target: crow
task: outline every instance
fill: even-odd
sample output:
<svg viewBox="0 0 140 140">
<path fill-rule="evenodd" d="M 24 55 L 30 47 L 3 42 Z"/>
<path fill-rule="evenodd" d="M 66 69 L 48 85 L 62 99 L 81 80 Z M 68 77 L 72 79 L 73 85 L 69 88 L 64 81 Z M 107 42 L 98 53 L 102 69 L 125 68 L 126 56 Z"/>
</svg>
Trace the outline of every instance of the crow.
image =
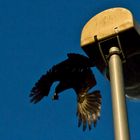
<svg viewBox="0 0 140 140">
<path fill-rule="evenodd" d="M 56 86 L 54 96 L 51 98 L 54 100 L 58 100 L 59 98 L 59 93 L 60 93 L 65 90 L 72 88 L 76 92 L 77 98 L 77 110 L 78 122 L 78 126 L 79 128 L 82 124 L 83 126 L 83 131 L 85 131 L 88 123 L 88 127 L 90 131 L 93 123 L 95 127 L 97 121 L 100 117 L 101 103 L 101 98 L 100 91 L 98 90 L 88 93 L 88 92 L 92 87 L 96 85 L 96 81 L 93 73 L 91 69 L 91 67 L 95 66 L 93 62 L 87 57 L 79 54 L 71 53 L 67 53 L 68 58 L 67 59 L 55 65 L 50 69 L 43 75 L 42 76 L 34 86 L 31 91 L 30 95 L 31 99 L 31 102 L 36 103 L 46 96 L 48 96 L 50 89 L 52 85 L 55 81 L 59 81 L 58 85 Z"/>
</svg>

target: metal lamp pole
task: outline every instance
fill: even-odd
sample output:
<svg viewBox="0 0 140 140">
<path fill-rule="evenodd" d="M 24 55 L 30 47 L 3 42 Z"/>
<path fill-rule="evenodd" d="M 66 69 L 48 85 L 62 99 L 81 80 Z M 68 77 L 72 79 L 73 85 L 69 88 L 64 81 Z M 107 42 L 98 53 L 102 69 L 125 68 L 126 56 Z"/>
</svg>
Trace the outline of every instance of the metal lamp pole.
<svg viewBox="0 0 140 140">
<path fill-rule="evenodd" d="M 112 98 L 113 112 L 114 124 L 115 140 L 129 140 L 129 130 L 127 120 L 127 114 L 125 100 L 124 85 L 122 69 L 122 64 L 119 54 L 120 56 L 120 52 L 119 48 L 115 47 L 111 47 L 109 51 L 110 56 L 109 61 L 109 66 L 110 78 L 112 94 Z"/>
</svg>

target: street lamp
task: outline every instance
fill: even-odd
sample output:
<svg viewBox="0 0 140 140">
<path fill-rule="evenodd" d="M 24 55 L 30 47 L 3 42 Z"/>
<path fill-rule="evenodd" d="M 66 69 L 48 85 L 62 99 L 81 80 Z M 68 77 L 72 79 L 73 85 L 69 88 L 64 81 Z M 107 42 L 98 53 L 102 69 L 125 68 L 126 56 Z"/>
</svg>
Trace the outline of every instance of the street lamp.
<svg viewBox="0 0 140 140">
<path fill-rule="evenodd" d="M 132 13 L 128 9 L 122 8 L 111 8 L 100 13 L 93 17 L 87 22 L 82 31 L 81 36 L 81 46 L 82 48 L 95 64 L 100 71 L 102 73 L 110 80 L 111 86 L 112 96 L 113 114 L 114 122 L 115 136 L 115 140 L 129 140 L 129 132 L 127 120 L 127 114 L 125 100 L 125 96 L 134 99 L 140 99 L 140 64 L 139 66 L 140 60 L 140 28 L 134 19 Z"/>
</svg>

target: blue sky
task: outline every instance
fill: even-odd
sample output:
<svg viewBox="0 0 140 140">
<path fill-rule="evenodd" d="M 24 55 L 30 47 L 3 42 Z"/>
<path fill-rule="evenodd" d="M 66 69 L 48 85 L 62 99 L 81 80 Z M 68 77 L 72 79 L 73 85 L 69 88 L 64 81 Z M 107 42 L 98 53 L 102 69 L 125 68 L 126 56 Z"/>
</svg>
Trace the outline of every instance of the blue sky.
<svg viewBox="0 0 140 140">
<path fill-rule="evenodd" d="M 102 96 L 102 105 L 101 118 L 96 125 L 98 126 L 90 131 L 82 132 L 82 128 L 77 128 L 76 107 L 76 97 L 73 90 L 67 90 L 60 96 L 60 100 L 55 102 L 51 100 L 56 83 L 52 87 L 49 96 L 36 105 L 29 103 L 29 98 L 28 96 L 33 85 L 47 69 L 65 59 L 68 52 L 73 52 L 83 54 L 85 54 L 80 47 L 80 38 L 81 30 L 88 20 L 96 14 L 106 9 L 113 7 L 124 7 L 130 9 L 139 23 L 140 23 L 140 0 L 72 0 L 68 1 L 64 0 L 0 0 L 0 49 L 1 47 L 0 56 L 0 81 L 1 89 L 0 106 L 0 140 L 46 140 L 66 140 L 103 140 L 101 139 L 113 140 L 114 138 L 112 115 L 111 99 L 110 95 L 110 84 L 99 72 L 96 68 L 92 68 L 98 83 L 94 89 L 100 89 Z M 127 100 L 127 103 L 131 140 L 140 140 L 140 102 Z"/>
</svg>

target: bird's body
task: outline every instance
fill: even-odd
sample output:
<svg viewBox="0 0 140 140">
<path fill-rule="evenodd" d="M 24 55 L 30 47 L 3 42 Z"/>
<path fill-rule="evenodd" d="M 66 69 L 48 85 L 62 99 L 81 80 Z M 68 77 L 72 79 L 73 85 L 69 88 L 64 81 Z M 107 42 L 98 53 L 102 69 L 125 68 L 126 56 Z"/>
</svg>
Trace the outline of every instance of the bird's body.
<svg viewBox="0 0 140 140">
<path fill-rule="evenodd" d="M 77 114 L 79 118 L 79 122 L 78 126 L 80 126 L 82 122 L 83 124 L 83 130 L 85 130 L 87 122 L 90 130 L 91 128 L 92 121 L 95 124 L 100 115 L 101 101 L 101 97 L 99 91 L 95 91 L 89 94 L 88 93 L 88 92 L 92 87 L 96 85 L 96 81 L 94 76 L 90 67 L 94 66 L 94 65 L 87 57 L 77 54 L 68 54 L 68 59 L 58 64 L 53 66 L 45 75 L 43 75 L 33 88 L 30 95 L 32 97 L 31 102 L 37 103 L 38 102 L 44 97 L 48 95 L 50 90 L 51 85 L 56 81 L 60 81 L 59 82 L 55 89 L 55 93 L 53 97 L 53 99 L 58 99 L 58 94 L 67 89 L 72 88 L 73 88 L 77 95 L 77 103 L 78 101 L 77 110 Z"/>
</svg>

